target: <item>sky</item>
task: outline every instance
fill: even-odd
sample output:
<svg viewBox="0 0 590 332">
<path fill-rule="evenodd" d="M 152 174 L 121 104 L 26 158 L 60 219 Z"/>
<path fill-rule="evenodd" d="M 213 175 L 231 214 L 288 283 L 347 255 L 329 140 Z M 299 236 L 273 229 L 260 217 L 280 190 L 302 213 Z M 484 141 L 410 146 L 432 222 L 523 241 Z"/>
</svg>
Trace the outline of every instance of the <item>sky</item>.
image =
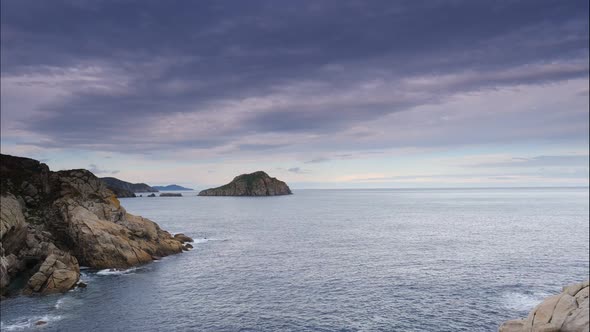
<svg viewBox="0 0 590 332">
<path fill-rule="evenodd" d="M 589 4 L 588 0 L 474 1 L 287 0 L 211 1 L 98 1 L 82 0 L 52 1 L 1 0 L 1 153 L 30 157 L 46 163 L 54 170 L 86 167 L 98 176 L 113 176 L 127 181 L 161 185 L 175 183 L 199 189 L 224 184 L 239 174 L 263 170 L 297 188 L 365 188 L 589 186 Z"/>
</svg>

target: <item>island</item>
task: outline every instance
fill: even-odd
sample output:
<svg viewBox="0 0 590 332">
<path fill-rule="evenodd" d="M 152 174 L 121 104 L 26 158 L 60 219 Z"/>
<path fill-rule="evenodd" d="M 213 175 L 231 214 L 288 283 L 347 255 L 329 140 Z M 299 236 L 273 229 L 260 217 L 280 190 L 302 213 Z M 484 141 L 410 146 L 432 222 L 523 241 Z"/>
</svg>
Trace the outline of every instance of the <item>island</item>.
<svg viewBox="0 0 590 332">
<path fill-rule="evenodd" d="M 136 197 L 135 193 L 142 192 L 158 192 L 158 190 L 144 183 L 132 183 L 128 182 L 112 177 L 103 177 L 99 179 L 119 198 L 130 197 Z"/>
<path fill-rule="evenodd" d="M 152 188 L 157 190 L 160 191 L 191 191 L 195 190 L 191 188 L 187 188 L 179 185 L 173 184 L 169 185 L 163 186 L 152 186 Z"/>
<path fill-rule="evenodd" d="M 77 285 L 80 277 L 80 266 L 86 266 L 92 269 L 123 269 L 150 262 L 155 259 L 190 249 L 186 244 L 190 239 L 184 235 L 174 237 L 151 220 L 127 213 L 113 192 L 89 170 L 79 169 L 52 172 L 47 165 L 31 159 L 0 154 L 0 297 L 19 294 L 47 294 L 67 291 Z"/>
<path fill-rule="evenodd" d="M 292 193 L 289 187 L 286 183 L 268 175 L 268 174 L 263 171 L 258 171 L 253 173 L 236 176 L 231 182 L 220 187 L 207 189 L 199 192 L 198 196 L 263 196 L 290 195 Z"/>
</svg>

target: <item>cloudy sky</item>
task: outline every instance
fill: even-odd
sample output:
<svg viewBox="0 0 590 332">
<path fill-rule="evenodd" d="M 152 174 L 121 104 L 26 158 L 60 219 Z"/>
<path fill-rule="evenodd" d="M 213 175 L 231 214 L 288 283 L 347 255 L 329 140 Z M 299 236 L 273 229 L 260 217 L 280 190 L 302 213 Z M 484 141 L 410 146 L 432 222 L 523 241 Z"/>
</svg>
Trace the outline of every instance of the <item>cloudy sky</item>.
<svg viewBox="0 0 590 332">
<path fill-rule="evenodd" d="M 87 168 L 99 175 L 155 185 L 175 183 L 201 188 L 223 184 L 238 174 L 262 169 L 298 188 L 540 186 L 588 186 L 589 169 L 589 4 L 587 0 L 475 1 L 339 1 L 87 1 L 83 0 L 53 1 L 2 0 L 1 9 L 1 152 L 44 160 L 52 169 Z"/>
</svg>

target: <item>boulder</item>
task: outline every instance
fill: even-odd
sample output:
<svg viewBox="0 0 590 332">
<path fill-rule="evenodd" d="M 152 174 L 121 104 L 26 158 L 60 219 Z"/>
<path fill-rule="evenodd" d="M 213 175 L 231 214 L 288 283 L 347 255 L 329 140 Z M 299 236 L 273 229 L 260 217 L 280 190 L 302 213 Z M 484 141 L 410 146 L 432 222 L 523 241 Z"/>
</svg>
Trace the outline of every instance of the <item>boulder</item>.
<svg viewBox="0 0 590 332">
<path fill-rule="evenodd" d="M 499 329 L 500 332 L 549 332 L 553 331 L 568 332 L 588 331 L 590 327 L 589 324 L 589 281 L 564 287 L 562 293 L 548 297 L 541 303 L 531 311 L 526 319 L 511 320 L 502 324 Z"/>
<path fill-rule="evenodd" d="M 24 294 L 30 294 L 34 292 L 45 294 L 49 294 L 67 291 L 75 286 L 79 279 L 79 266 L 76 258 L 67 253 L 57 250 L 48 256 L 42 264 L 39 269 L 29 280 Z"/>
</svg>

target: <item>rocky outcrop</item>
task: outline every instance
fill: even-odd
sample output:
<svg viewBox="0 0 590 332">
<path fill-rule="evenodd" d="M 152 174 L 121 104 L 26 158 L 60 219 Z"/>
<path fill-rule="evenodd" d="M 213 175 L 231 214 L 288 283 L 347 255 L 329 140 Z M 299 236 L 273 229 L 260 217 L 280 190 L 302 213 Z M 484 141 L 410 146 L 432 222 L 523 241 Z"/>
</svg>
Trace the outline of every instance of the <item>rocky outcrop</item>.
<svg viewBox="0 0 590 332">
<path fill-rule="evenodd" d="M 540 304 L 531 311 L 526 319 L 511 320 L 502 324 L 499 329 L 500 332 L 576 332 L 587 331 L 590 329 L 589 322 L 589 281 L 564 287 L 562 293 L 547 298 Z"/>
<path fill-rule="evenodd" d="M 45 294 L 64 291 L 74 287 L 79 278 L 79 264 L 97 269 L 112 268 L 126 268 L 151 261 L 153 257 L 160 257 L 182 252 L 184 242 L 177 239 L 150 220 L 127 213 L 113 193 L 106 187 L 102 181 L 86 170 L 75 170 L 51 172 L 46 165 L 31 159 L 1 155 L 0 170 L 1 189 L 0 258 L 0 284 L 2 294 L 13 293 L 12 281 L 18 279 L 28 280 L 24 292 Z"/>
<path fill-rule="evenodd" d="M 275 178 L 271 178 L 269 175 L 262 171 L 258 171 L 250 174 L 243 174 L 236 177 L 229 183 L 223 186 L 204 190 L 199 193 L 199 196 L 265 196 L 286 195 L 293 194 L 286 183 Z"/>
<path fill-rule="evenodd" d="M 162 193 L 158 196 L 163 197 L 182 197 L 182 194 L 180 193 Z"/>
<path fill-rule="evenodd" d="M 114 192 L 116 196 L 120 198 L 125 197 L 136 197 L 135 193 L 142 192 L 158 192 L 158 190 L 144 183 L 131 183 L 112 177 L 104 177 L 99 179 L 107 186 L 107 188 Z"/>
</svg>

